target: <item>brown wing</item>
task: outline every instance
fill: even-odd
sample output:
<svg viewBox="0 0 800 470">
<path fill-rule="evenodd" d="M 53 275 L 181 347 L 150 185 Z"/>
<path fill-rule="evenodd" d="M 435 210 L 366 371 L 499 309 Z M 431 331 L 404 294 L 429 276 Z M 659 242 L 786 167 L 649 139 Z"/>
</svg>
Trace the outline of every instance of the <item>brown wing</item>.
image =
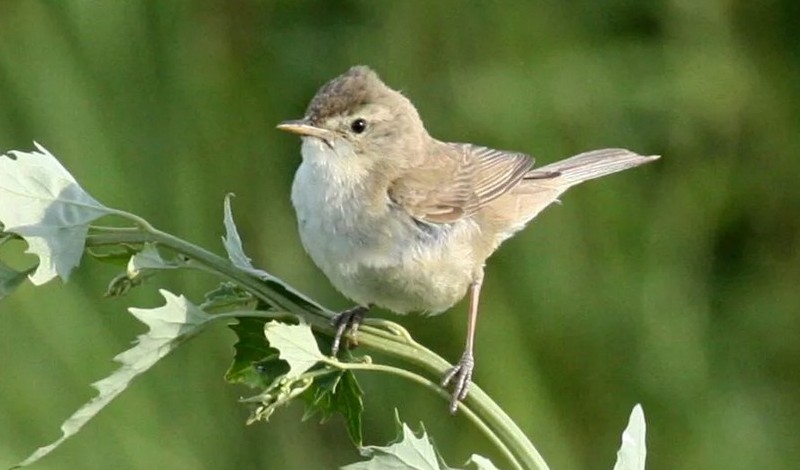
<svg viewBox="0 0 800 470">
<path fill-rule="evenodd" d="M 423 163 L 392 183 L 389 189 L 389 197 L 418 220 L 434 223 L 449 223 L 474 213 L 488 203 L 505 193 L 520 181 L 531 168 L 534 162 L 533 158 L 525 154 L 501 151 L 467 144 L 442 144 L 439 150 L 428 156 Z"/>
</svg>

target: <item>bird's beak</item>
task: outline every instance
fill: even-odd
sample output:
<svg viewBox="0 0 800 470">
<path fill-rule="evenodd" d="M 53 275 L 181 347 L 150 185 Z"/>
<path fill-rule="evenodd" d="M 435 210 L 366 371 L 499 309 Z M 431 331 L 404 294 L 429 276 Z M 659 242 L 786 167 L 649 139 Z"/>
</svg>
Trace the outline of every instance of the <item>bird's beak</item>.
<svg viewBox="0 0 800 470">
<path fill-rule="evenodd" d="M 296 134 L 300 136 L 305 136 L 316 137 L 328 142 L 332 136 L 330 131 L 315 126 L 309 123 L 307 120 L 302 119 L 300 120 L 290 120 L 282 122 L 277 125 L 277 129 Z"/>
</svg>

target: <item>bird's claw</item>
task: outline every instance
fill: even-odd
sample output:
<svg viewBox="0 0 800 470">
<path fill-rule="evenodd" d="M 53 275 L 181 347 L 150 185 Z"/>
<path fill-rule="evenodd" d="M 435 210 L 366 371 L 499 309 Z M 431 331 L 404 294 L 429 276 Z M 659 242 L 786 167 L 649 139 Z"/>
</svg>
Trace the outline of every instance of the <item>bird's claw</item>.
<svg viewBox="0 0 800 470">
<path fill-rule="evenodd" d="M 347 333 L 350 337 L 350 343 L 357 344 L 355 340 L 355 335 L 359 327 L 363 320 L 368 309 L 362 306 L 357 306 L 338 313 L 332 318 L 331 323 L 337 328 L 332 347 L 331 355 L 335 357 L 340 347 L 342 337 Z"/>
<path fill-rule="evenodd" d="M 455 414 L 459 403 L 466 398 L 474 367 L 474 359 L 471 353 L 465 352 L 457 364 L 446 372 L 441 382 L 441 387 L 447 387 L 452 381 L 453 387 L 453 391 L 451 397 L 449 409 L 451 414 Z"/>
</svg>

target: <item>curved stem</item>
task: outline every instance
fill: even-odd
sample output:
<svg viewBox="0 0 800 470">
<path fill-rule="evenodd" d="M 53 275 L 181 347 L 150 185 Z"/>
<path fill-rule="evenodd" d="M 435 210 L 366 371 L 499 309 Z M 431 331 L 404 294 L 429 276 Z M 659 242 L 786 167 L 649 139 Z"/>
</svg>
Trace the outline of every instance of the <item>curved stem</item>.
<svg viewBox="0 0 800 470">
<path fill-rule="evenodd" d="M 99 228 L 87 238 L 86 246 L 100 246 L 124 243 L 138 244 L 148 242 L 156 242 L 170 249 L 189 257 L 225 278 L 235 282 L 263 301 L 291 313 L 302 317 L 317 331 L 332 336 L 335 332 L 330 322 L 333 312 L 312 304 L 300 304 L 301 297 L 287 296 L 275 286 L 283 288 L 290 294 L 297 292 L 286 285 L 272 284 L 254 277 L 236 267 L 226 259 L 172 235 L 155 228 L 142 218 L 123 211 L 113 212 L 134 222 L 141 228 Z M 547 470 L 548 466 L 530 441 L 508 415 L 475 384 L 470 384 L 469 394 L 463 403 L 462 409 L 464 413 L 474 414 L 497 438 L 490 438 L 495 444 L 502 442 L 501 451 L 510 453 L 509 461 L 525 469 Z M 415 365 L 437 377 L 441 376 L 451 365 L 439 356 L 413 340 L 404 330 L 395 324 L 388 334 L 373 327 L 362 328 L 359 332 L 359 343 L 382 353 Z"/>
<path fill-rule="evenodd" d="M 271 320 L 287 319 L 287 314 L 282 312 L 278 312 L 258 310 L 238 310 L 234 311 L 231 311 L 213 314 L 213 320 L 228 319 L 232 320 L 244 317 L 253 318 L 259 318 Z"/>
<path fill-rule="evenodd" d="M 501 440 L 509 445 L 514 456 L 522 463 L 524 468 L 543 470 L 549 469 L 544 459 L 517 425 L 492 399 L 475 384 L 471 383 L 469 387 L 469 393 L 461 405 L 460 409 L 468 408 L 479 416 L 489 428 L 496 432 Z M 441 357 L 415 341 L 407 345 L 412 352 L 403 351 L 398 348 L 388 353 L 394 356 L 415 364 L 430 372 L 439 378 L 452 366 Z M 381 351 L 386 352 L 382 346 L 382 341 L 359 333 L 359 344 Z M 449 402 L 449 396 L 445 394 L 445 399 Z"/>
<path fill-rule="evenodd" d="M 331 360 L 326 362 L 333 366 L 341 369 L 352 370 L 375 371 L 395 375 L 406 379 L 416 383 L 432 391 L 448 402 L 450 397 L 448 392 L 437 384 L 424 377 L 401 368 L 381 364 L 353 363 L 345 363 L 335 360 Z M 469 421 L 471 421 L 484 435 L 488 439 L 500 450 L 515 469 L 522 470 L 523 468 L 509 448 L 486 424 L 479 416 L 470 409 L 462 404 L 459 407 Z"/>
</svg>

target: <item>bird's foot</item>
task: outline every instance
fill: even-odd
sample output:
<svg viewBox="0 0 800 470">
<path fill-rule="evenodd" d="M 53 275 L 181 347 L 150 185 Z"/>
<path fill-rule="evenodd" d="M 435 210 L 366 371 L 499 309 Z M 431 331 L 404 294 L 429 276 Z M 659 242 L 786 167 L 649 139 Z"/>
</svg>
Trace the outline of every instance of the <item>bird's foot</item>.
<svg viewBox="0 0 800 470">
<path fill-rule="evenodd" d="M 336 328 L 336 332 L 333 343 L 331 355 L 336 356 L 340 347 L 342 337 L 347 333 L 349 337 L 349 343 L 354 345 L 356 344 L 355 335 L 366 314 L 369 307 L 359 306 L 354 307 L 340 312 L 333 317 L 331 321 Z"/>
<path fill-rule="evenodd" d="M 453 390 L 450 402 L 449 410 L 451 414 L 455 414 L 459 402 L 466 398 L 474 367 L 474 359 L 471 351 L 465 351 L 458 363 L 446 372 L 441 382 L 441 387 L 447 387 L 452 381 Z"/>
</svg>

